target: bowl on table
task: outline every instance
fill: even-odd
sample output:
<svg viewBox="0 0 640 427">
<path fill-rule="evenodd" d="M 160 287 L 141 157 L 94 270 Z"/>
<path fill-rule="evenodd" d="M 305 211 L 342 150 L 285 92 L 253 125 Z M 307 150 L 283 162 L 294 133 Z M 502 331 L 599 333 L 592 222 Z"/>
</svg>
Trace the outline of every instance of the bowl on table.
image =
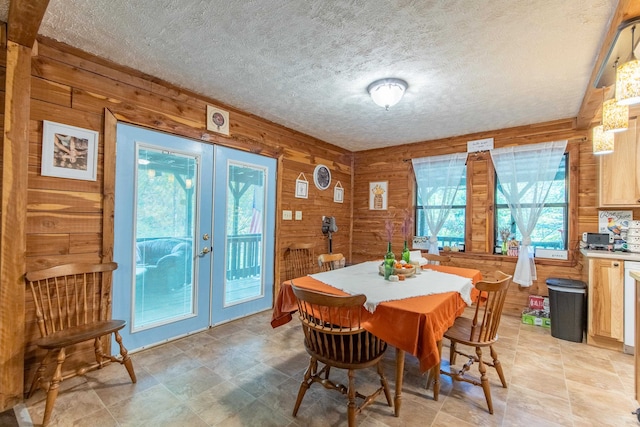
<svg viewBox="0 0 640 427">
<path fill-rule="evenodd" d="M 408 264 L 401 267 L 403 268 L 397 268 L 399 267 L 394 268 L 394 274 L 399 275 L 403 275 L 406 277 L 410 277 L 414 275 L 416 270 L 416 267 L 412 265 Z"/>
</svg>

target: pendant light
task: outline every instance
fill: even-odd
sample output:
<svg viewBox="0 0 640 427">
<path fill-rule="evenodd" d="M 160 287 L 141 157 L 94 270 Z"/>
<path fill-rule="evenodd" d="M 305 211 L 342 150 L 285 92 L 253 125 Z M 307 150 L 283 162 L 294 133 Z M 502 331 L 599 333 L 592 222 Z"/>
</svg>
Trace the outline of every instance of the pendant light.
<svg viewBox="0 0 640 427">
<path fill-rule="evenodd" d="M 604 132 L 602 124 L 593 128 L 593 134 L 592 138 L 593 142 L 593 154 L 598 155 L 603 154 L 607 154 L 613 152 L 614 146 L 614 133 L 608 132 Z"/>
<path fill-rule="evenodd" d="M 622 105 L 631 105 L 640 103 L 640 61 L 635 57 L 634 48 L 635 41 L 634 40 L 635 24 L 632 28 L 631 45 L 631 56 L 630 60 L 624 63 L 617 68 L 616 77 L 616 98 L 618 103 Z"/>
<path fill-rule="evenodd" d="M 605 132 L 602 124 L 593 128 L 592 142 L 593 144 L 593 154 L 598 155 L 605 154 L 613 152 L 614 148 L 614 132 Z M 602 90 L 603 98 L 604 102 L 604 92 L 605 90 L 603 86 Z"/>
<path fill-rule="evenodd" d="M 622 105 L 617 102 L 615 95 L 615 84 L 614 86 L 614 94 L 613 98 L 603 102 L 602 113 L 602 120 L 603 130 L 606 132 L 618 132 L 628 130 L 629 114 L 629 105 Z M 618 61 L 616 60 L 613 68 L 617 70 Z M 604 88 L 603 90 L 603 96 L 604 94 Z"/>
</svg>

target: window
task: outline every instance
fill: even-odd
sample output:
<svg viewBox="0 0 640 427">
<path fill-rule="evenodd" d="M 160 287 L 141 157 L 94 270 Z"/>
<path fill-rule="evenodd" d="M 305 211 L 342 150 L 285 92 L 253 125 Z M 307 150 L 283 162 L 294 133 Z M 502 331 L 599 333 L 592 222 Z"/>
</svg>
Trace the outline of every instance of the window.
<svg viewBox="0 0 640 427">
<path fill-rule="evenodd" d="M 445 222 L 438 236 L 438 245 L 441 250 L 445 246 L 456 246 L 464 243 L 465 238 L 466 197 L 467 191 L 466 178 L 462 178 L 451 209 Z M 430 208 L 425 208 L 416 203 L 416 236 L 429 236 L 429 230 L 426 219 L 426 214 L 425 210 Z M 421 190 L 416 186 L 416 195 Z M 463 177 L 466 177 L 466 168 Z"/>
<path fill-rule="evenodd" d="M 543 212 L 538 221 L 531 236 L 532 247 L 567 250 L 568 222 L 568 176 L 567 171 L 568 155 L 566 152 L 555 176 L 548 195 Z M 505 197 L 502 192 L 500 185 L 496 176 L 495 205 L 496 209 L 495 222 L 495 240 L 496 246 L 502 243 L 500 230 L 507 228 L 511 231 L 509 239 L 515 238 L 519 242 L 522 237 L 511 214 Z"/>
</svg>

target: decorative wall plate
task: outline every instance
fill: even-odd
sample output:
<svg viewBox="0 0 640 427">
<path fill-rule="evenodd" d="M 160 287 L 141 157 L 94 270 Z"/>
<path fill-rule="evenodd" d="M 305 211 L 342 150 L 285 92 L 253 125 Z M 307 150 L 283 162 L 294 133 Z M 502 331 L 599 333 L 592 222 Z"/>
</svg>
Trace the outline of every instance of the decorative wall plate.
<svg viewBox="0 0 640 427">
<path fill-rule="evenodd" d="M 320 164 L 321 165 L 317 165 L 314 171 L 314 182 L 317 188 L 321 190 L 325 190 L 330 187 L 331 181 L 331 173 L 328 167 L 324 165 Z"/>
</svg>

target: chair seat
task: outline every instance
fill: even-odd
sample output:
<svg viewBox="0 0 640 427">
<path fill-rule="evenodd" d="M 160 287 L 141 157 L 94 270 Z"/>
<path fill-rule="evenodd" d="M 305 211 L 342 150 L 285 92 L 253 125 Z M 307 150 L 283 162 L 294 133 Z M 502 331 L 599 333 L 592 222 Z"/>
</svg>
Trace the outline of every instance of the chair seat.
<svg viewBox="0 0 640 427">
<path fill-rule="evenodd" d="M 444 337 L 448 339 L 453 340 L 461 344 L 476 347 L 484 347 L 492 345 L 497 341 L 498 337 L 497 335 L 493 339 L 481 342 L 472 340 L 470 339 L 472 327 L 472 319 L 463 317 L 458 317 L 451 328 L 445 332 Z"/>
<path fill-rule="evenodd" d="M 120 330 L 126 325 L 126 321 L 122 320 L 107 320 L 81 325 L 53 333 L 37 340 L 35 344 L 44 349 L 51 350 L 69 346 L 75 344 L 96 338 Z"/>
</svg>

